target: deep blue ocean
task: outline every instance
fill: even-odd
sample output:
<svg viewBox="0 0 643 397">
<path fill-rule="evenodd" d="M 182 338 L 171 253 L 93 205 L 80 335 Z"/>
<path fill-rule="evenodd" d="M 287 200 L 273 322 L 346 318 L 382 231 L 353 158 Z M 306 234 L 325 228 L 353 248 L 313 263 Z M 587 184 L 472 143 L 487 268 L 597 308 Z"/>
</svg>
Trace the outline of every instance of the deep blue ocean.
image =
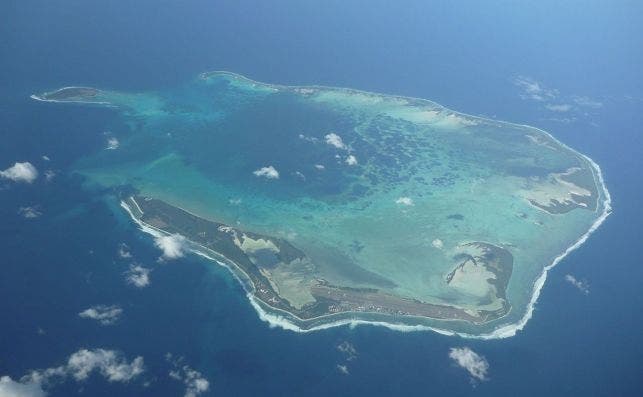
<svg viewBox="0 0 643 397">
<path fill-rule="evenodd" d="M 631 1 L 472 2 L 298 1 L 147 1 L 67 2 L 3 0 L 0 4 L 0 170 L 20 161 L 29 161 L 41 171 L 54 170 L 56 177 L 23 184 L 0 179 L 0 375 L 18 379 L 28 371 L 62 365 L 70 354 L 82 348 L 118 349 L 128 358 L 144 356 L 146 372 L 128 383 L 110 382 L 96 373 L 83 383 L 68 379 L 46 389 L 50 396 L 182 396 L 186 386 L 167 376 L 172 367 L 164 357 L 168 351 L 202 373 L 210 382 L 209 396 L 421 395 L 426 396 L 643 396 L 643 268 L 641 259 L 643 220 L 643 3 Z M 501 340 L 470 340 L 427 332 L 402 333 L 372 326 L 344 327 L 306 334 L 274 329 L 260 319 L 229 272 L 195 256 L 158 264 L 159 251 L 105 195 L 83 188 L 81 178 L 65 172 L 76 158 L 105 147 L 105 128 L 115 116 L 111 109 L 40 103 L 29 99 L 29 94 L 72 84 L 133 91 L 175 86 L 207 70 L 228 70 L 268 83 L 329 85 L 426 98 L 463 112 L 538 126 L 595 160 L 601 166 L 613 200 L 613 213 L 585 244 L 551 271 L 529 324 L 514 337 Z M 449 348 L 467 346 L 489 362 L 488 380 L 472 382 L 468 373 L 449 358 Z M 78 317 L 77 313 L 97 303 L 123 307 L 122 319 L 110 327 Z M 125 283 L 124 275 L 133 261 L 152 268 L 150 286 L 139 289 Z M 590 284 L 586 295 L 564 279 L 567 273 Z M 357 356 L 351 361 L 336 347 L 346 340 L 356 348 Z M 36 206 L 42 216 L 27 220 L 18 211 L 25 206 Z M 119 258 L 119 244 L 126 243 L 134 258 Z M 336 365 L 347 365 L 349 375 L 339 371 Z"/>
</svg>

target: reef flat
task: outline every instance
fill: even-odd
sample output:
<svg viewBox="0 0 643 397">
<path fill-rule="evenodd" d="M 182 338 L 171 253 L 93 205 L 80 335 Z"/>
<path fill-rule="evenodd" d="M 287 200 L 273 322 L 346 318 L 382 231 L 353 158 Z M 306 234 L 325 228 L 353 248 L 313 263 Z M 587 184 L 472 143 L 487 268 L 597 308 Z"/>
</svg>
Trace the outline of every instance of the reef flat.
<svg viewBox="0 0 643 397">
<path fill-rule="evenodd" d="M 118 149 L 92 152 L 73 166 L 75 171 L 85 176 L 89 182 L 121 192 L 123 205 L 138 224 L 159 233 L 184 235 L 194 251 L 222 262 L 237 276 L 262 312 L 300 329 L 316 329 L 352 321 L 438 329 L 470 335 L 489 335 L 527 322 L 548 268 L 587 237 L 610 212 L 610 200 L 597 164 L 537 128 L 458 113 L 426 100 L 320 86 L 294 87 L 260 83 L 228 72 L 209 72 L 177 88 L 155 92 L 123 93 L 84 87 L 69 87 L 33 96 L 44 101 L 88 103 L 116 108 L 114 126 L 120 142 Z"/>
</svg>

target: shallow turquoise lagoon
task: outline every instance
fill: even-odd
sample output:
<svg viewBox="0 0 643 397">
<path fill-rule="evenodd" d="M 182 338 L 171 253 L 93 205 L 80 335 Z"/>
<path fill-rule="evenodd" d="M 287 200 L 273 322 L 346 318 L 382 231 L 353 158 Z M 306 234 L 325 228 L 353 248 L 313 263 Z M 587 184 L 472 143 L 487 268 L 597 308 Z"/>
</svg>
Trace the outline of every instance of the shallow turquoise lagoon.
<svg viewBox="0 0 643 397">
<path fill-rule="evenodd" d="M 82 92 L 73 87 L 40 95 L 37 99 L 114 107 L 116 128 L 105 133 L 118 144 L 82 158 L 74 168 L 91 183 L 120 190 L 126 187 L 203 217 L 248 232 L 284 239 L 307 254 L 304 263 L 284 263 L 262 270 L 280 296 L 299 309 L 319 299 L 312 291 L 320 280 L 342 288 L 373 289 L 387 296 L 462 310 L 477 321 L 448 320 L 404 313 L 389 315 L 366 309 L 343 311 L 305 323 L 287 313 L 271 313 L 270 304 L 255 302 L 265 319 L 304 328 L 322 327 L 341 321 L 376 321 L 390 325 L 421 326 L 473 335 L 500 336 L 513 333 L 528 319 L 548 267 L 586 237 L 609 213 L 609 197 L 596 164 L 539 129 L 454 112 L 431 101 L 328 87 L 292 87 L 264 84 L 227 72 L 206 73 L 174 90 L 139 93 L 119 93 L 106 90 Z M 484 248 L 479 243 L 509 254 L 511 265 L 499 274 Z"/>
</svg>

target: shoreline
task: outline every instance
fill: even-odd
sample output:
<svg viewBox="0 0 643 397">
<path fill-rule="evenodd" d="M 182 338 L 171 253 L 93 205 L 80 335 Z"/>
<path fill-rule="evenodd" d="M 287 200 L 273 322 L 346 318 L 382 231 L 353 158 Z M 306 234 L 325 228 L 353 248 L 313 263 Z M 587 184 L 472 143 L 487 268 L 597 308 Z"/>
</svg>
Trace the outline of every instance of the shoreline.
<svg viewBox="0 0 643 397">
<path fill-rule="evenodd" d="M 609 216 L 612 211 L 610 194 L 605 184 L 600 166 L 589 157 L 579 152 L 560 141 L 548 132 L 533 126 L 472 115 L 450 109 L 430 100 L 415 97 L 383 94 L 349 88 L 336 87 L 319 85 L 299 85 L 291 86 L 262 83 L 232 72 L 222 71 L 213 71 L 199 74 L 197 78 L 206 79 L 208 74 L 224 74 L 256 84 L 275 88 L 296 89 L 300 88 L 337 90 L 407 100 L 421 101 L 439 108 L 447 113 L 464 116 L 477 120 L 499 124 L 516 126 L 535 130 L 547 136 L 561 146 L 589 164 L 592 170 L 595 181 L 599 188 L 598 193 L 603 209 L 598 217 L 585 233 L 559 255 L 554 258 L 552 262 L 544 267 L 539 277 L 534 281 L 530 300 L 522 317 L 515 322 L 500 325 L 492 332 L 477 334 L 473 334 L 451 331 L 424 325 L 409 325 L 391 322 L 379 321 L 371 321 L 357 318 L 351 319 L 343 319 L 307 328 L 302 328 L 286 317 L 271 313 L 259 304 L 256 297 L 246 290 L 248 298 L 262 321 L 266 322 L 272 327 L 277 327 L 296 332 L 310 332 L 339 326 L 348 325 L 352 327 L 359 325 L 366 325 L 383 326 L 390 329 L 403 332 L 422 331 L 431 331 L 447 335 L 478 339 L 500 339 L 514 336 L 517 332 L 522 330 L 533 316 L 533 311 L 546 280 L 548 271 L 552 269 L 568 255 L 581 246 L 600 226 Z M 44 102 L 94 104 L 115 107 L 119 106 L 108 102 L 77 101 L 55 100 L 46 99 L 34 94 L 30 98 Z M 155 236 L 165 232 L 154 229 L 136 219 L 134 215 L 122 200 L 121 205 L 129 214 L 142 231 Z M 216 259 L 194 249 L 190 251 L 228 268 L 246 289 L 245 284 L 227 263 L 223 263 Z M 346 312 L 343 314 L 359 316 L 361 312 Z M 329 315 L 316 318 L 321 319 L 333 316 Z M 599 213 L 599 205 L 594 212 Z M 83 88 L 81 87 L 62 87 L 66 88 Z M 293 317 L 297 317 L 289 313 Z"/>
<path fill-rule="evenodd" d="M 438 329 L 427 326 L 402 326 L 386 323 L 379 323 L 360 320 L 348 320 L 334 325 L 339 326 L 349 324 L 363 324 L 380 325 L 400 331 L 432 331 L 449 335 L 457 335 L 465 338 L 480 339 L 501 339 L 515 336 L 517 332 L 523 330 L 527 323 L 533 317 L 533 311 L 546 280 L 548 271 L 552 269 L 569 254 L 581 246 L 600 226 L 612 212 L 611 201 L 611 196 L 605 184 L 600 166 L 588 156 L 570 147 L 555 137 L 550 133 L 540 128 L 525 124 L 506 121 L 502 121 L 455 111 L 431 100 L 416 97 L 384 94 L 355 89 L 330 86 L 316 85 L 303 86 L 299 85 L 291 86 L 262 83 L 233 72 L 223 71 L 212 71 L 199 74 L 199 78 L 207 78 L 206 74 L 222 73 L 249 81 L 255 84 L 265 85 L 273 87 L 283 87 L 288 89 L 305 88 L 314 88 L 340 90 L 372 95 L 384 96 L 407 100 L 418 100 L 430 103 L 449 112 L 487 122 L 506 124 L 532 129 L 544 134 L 566 149 L 579 156 L 591 166 L 601 190 L 603 210 L 588 230 L 563 252 L 554 258 L 553 262 L 543 267 L 541 275 L 535 280 L 532 291 L 532 296 L 524 315 L 516 322 L 500 326 L 490 333 L 476 334 L 470 334 Z M 261 319 L 272 324 L 280 318 L 272 318 L 262 309 L 264 318 Z M 298 327 L 300 332 L 305 332 L 315 330 L 315 326 L 307 331 Z M 252 302 L 258 312 L 260 308 L 256 303 Z M 329 324 L 325 328 L 331 328 L 334 324 Z M 284 329 L 288 328 L 281 324 Z"/>
<path fill-rule="evenodd" d="M 376 314 L 368 312 L 352 312 L 348 311 L 339 313 L 331 313 L 305 319 L 287 311 L 282 309 L 273 307 L 252 294 L 256 288 L 247 272 L 233 261 L 221 254 L 209 248 L 203 246 L 188 239 L 193 248 L 195 246 L 203 250 L 191 248 L 190 252 L 215 262 L 221 266 L 229 270 L 232 274 L 240 283 L 246 292 L 248 296 L 252 298 L 252 303 L 257 305 L 258 310 L 266 316 L 270 316 L 284 319 L 292 330 L 296 329 L 302 332 L 306 332 L 329 328 L 333 326 L 328 327 L 324 324 L 307 328 L 303 328 L 285 318 L 287 317 L 303 323 L 310 322 L 347 315 L 351 315 Z M 139 226 L 140 230 L 155 237 L 172 235 L 166 231 L 148 224 L 135 217 L 129 206 L 125 201 L 121 201 L 120 205 L 130 216 L 135 223 Z M 439 321 L 463 321 L 465 320 L 442 319 L 435 319 L 428 317 L 409 315 L 404 315 L 405 318 L 429 319 Z M 327 323 L 330 324 L 350 322 L 354 322 L 356 319 L 345 319 Z M 140 213 L 144 213 L 135 199 L 130 198 Z M 237 273 L 231 269 L 230 264 L 246 277 L 244 279 Z M 225 263 L 215 257 L 211 256 L 205 252 L 209 252 L 224 259 Z M 270 310 L 285 314 L 282 316 L 277 314 L 269 313 Z M 397 323 L 393 325 L 401 327 L 406 325 Z M 371 321 L 365 320 L 359 320 L 365 323 L 371 323 Z M 261 307 L 263 305 L 271 309 L 266 310 Z M 381 324 L 394 324 L 380 321 Z M 441 331 L 451 333 L 451 331 L 441 330 Z M 435 331 L 439 329 L 430 328 Z M 199 217 L 198 215 L 192 214 L 194 216 Z M 251 288 L 247 288 L 249 284 Z"/>
<path fill-rule="evenodd" d="M 110 107 L 115 107 L 117 106 L 109 102 L 102 101 L 80 100 L 66 100 L 46 99 L 41 96 L 42 95 L 52 94 L 51 93 L 68 89 L 89 89 L 93 87 L 79 86 L 65 86 L 49 92 L 45 92 L 41 94 L 34 94 L 30 95 L 31 99 L 42 102 L 55 103 L 68 103 L 85 104 L 89 104 L 104 105 Z M 98 90 L 102 92 L 102 90 Z"/>
<path fill-rule="evenodd" d="M 279 315 L 264 308 L 265 303 L 261 302 L 246 288 L 247 284 L 233 270 L 230 265 L 197 250 L 191 248 L 189 251 L 216 263 L 228 269 L 246 291 L 246 296 L 257 313 L 260 320 L 267 322 L 270 328 L 280 328 L 284 330 L 300 333 L 305 333 L 323 330 L 341 326 L 355 327 L 359 325 L 381 326 L 399 332 L 412 332 L 429 331 L 448 336 L 458 336 L 469 339 L 478 339 L 485 340 L 502 339 L 514 336 L 525 327 L 528 322 L 533 316 L 533 311 L 546 280 L 548 272 L 564 259 L 567 255 L 583 245 L 590 236 L 595 232 L 611 213 L 611 197 L 605 185 L 600 167 L 591 158 L 579 153 L 591 166 L 601 186 L 604 198 L 602 213 L 587 231 L 562 253 L 554 258 L 551 264 L 544 267 L 542 272 L 533 285 L 531 298 L 524 315 L 516 322 L 502 325 L 491 332 L 476 334 L 454 331 L 426 325 L 412 325 L 394 322 L 368 320 L 357 318 L 336 320 L 307 328 L 302 328 L 287 317 L 298 317 L 279 309 L 272 308 L 276 312 L 281 312 L 286 315 Z M 167 233 L 152 227 L 137 219 L 124 201 L 120 201 L 122 206 L 142 231 L 156 237 Z M 302 321 L 320 320 L 336 316 L 336 314 L 330 314 Z M 364 313 L 356 312 L 346 312 L 341 314 L 358 316 Z M 235 266 L 247 277 L 244 271 Z"/>
</svg>

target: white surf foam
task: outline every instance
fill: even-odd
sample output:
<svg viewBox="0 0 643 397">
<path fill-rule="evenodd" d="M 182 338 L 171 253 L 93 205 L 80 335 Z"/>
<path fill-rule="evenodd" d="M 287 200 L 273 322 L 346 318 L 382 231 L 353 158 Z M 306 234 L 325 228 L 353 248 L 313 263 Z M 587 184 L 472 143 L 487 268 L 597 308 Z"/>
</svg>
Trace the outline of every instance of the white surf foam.
<svg viewBox="0 0 643 397">
<path fill-rule="evenodd" d="M 594 170 L 604 197 L 602 213 L 587 231 L 561 254 L 556 257 L 551 264 L 544 267 L 542 273 L 534 283 L 531 299 L 523 316 L 516 322 L 503 325 L 489 333 L 475 334 L 456 332 L 423 325 L 408 325 L 378 321 L 371 321 L 359 319 L 348 319 L 331 322 L 305 329 L 298 326 L 286 317 L 266 311 L 256 302 L 256 298 L 248 292 L 248 298 L 262 320 L 267 322 L 272 327 L 276 327 L 296 332 L 310 332 L 340 326 L 348 325 L 352 327 L 359 325 L 367 325 L 382 326 L 394 330 L 404 332 L 431 331 L 446 335 L 457 335 L 465 338 L 484 339 L 500 339 L 514 336 L 524 328 L 533 315 L 533 311 L 546 280 L 548 272 L 570 253 L 581 246 L 589 237 L 607 218 L 611 212 L 611 197 L 605 183 L 600 167 L 592 159 L 561 142 L 548 132 L 535 127 L 517 123 L 502 121 L 503 124 L 510 124 L 536 130 L 548 136 L 562 146 L 586 160 Z M 231 72 L 217 71 L 215 73 L 226 73 L 258 84 L 281 88 L 289 88 L 306 87 L 324 89 L 344 90 L 361 93 L 374 94 L 365 91 L 316 85 L 312 86 L 300 86 L 292 87 L 261 83 Z M 495 120 L 451 110 L 439 104 L 426 99 L 394 95 L 386 95 L 395 98 L 420 100 L 442 108 L 447 111 L 474 119 L 490 122 L 499 122 Z M 135 218 L 124 202 L 120 203 L 129 213 L 142 230 L 156 236 L 160 231 L 151 228 L 143 224 Z M 229 268 L 227 264 L 222 263 L 215 259 L 197 251 L 194 252 Z M 232 273 L 236 276 L 235 272 L 230 269 Z"/>
<path fill-rule="evenodd" d="M 519 321 L 501 326 L 490 333 L 473 334 L 458 332 L 422 325 L 410 325 L 381 321 L 372 321 L 360 319 L 345 319 L 332 321 L 308 328 L 301 328 L 285 316 L 266 311 L 257 301 L 251 292 L 247 292 L 247 297 L 261 320 L 267 322 L 271 328 L 277 328 L 300 333 L 305 333 L 343 326 L 355 327 L 361 325 L 379 326 L 401 332 L 431 331 L 444 335 L 476 339 L 500 339 L 514 336 L 524 328 L 533 315 L 533 311 L 546 280 L 548 272 L 570 253 L 582 245 L 589 237 L 605 220 L 611 212 L 611 197 L 605 185 L 602 173 L 599 166 L 587 156 L 580 154 L 593 166 L 602 189 L 604 197 L 602 213 L 586 233 L 581 236 L 576 242 L 555 258 L 551 264 L 543 268 L 543 272 L 535 282 L 532 292 L 532 296 L 524 315 Z M 155 237 L 160 237 L 168 233 L 147 225 L 136 218 L 127 204 L 121 200 L 121 205 L 141 230 Z M 191 252 L 215 262 L 231 271 L 235 278 L 241 282 L 237 274 L 225 263 L 198 250 L 192 249 Z M 142 212 L 135 200 L 138 209 Z"/>
<path fill-rule="evenodd" d="M 46 99 L 42 97 L 35 94 L 30 95 L 31 99 L 43 102 L 58 103 L 69 103 L 88 104 L 105 105 L 110 106 L 114 106 L 112 103 L 103 101 L 79 100 L 64 100 Z M 63 87 L 55 91 L 59 91 L 67 89 L 88 88 L 88 87 L 69 86 L 67 87 Z"/>
<path fill-rule="evenodd" d="M 409 325 L 379 321 L 371 321 L 355 319 L 340 320 L 305 329 L 300 328 L 285 317 L 269 313 L 258 304 L 252 294 L 248 293 L 248 298 L 262 320 L 268 322 L 271 327 L 277 327 L 287 330 L 298 332 L 309 332 L 347 325 L 354 327 L 360 325 L 382 326 L 396 331 L 405 332 L 432 331 L 443 335 L 456 336 L 474 339 L 501 339 L 514 336 L 524 328 L 533 315 L 533 311 L 546 280 L 548 272 L 570 253 L 582 245 L 589 237 L 605 220 L 611 212 L 611 198 L 605 186 L 600 169 L 592 160 L 585 156 L 595 169 L 604 191 L 605 198 L 603 211 L 601 215 L 585 234 L 558 256 L 554 260 L 551 264 L 545 267 L 539 278 L 535 281 L 530 302 L 524 315 L 518 322 L 504 325 L 489 333 L 473 334 L 458 332 L 422 325 Z"/>
</svg>

